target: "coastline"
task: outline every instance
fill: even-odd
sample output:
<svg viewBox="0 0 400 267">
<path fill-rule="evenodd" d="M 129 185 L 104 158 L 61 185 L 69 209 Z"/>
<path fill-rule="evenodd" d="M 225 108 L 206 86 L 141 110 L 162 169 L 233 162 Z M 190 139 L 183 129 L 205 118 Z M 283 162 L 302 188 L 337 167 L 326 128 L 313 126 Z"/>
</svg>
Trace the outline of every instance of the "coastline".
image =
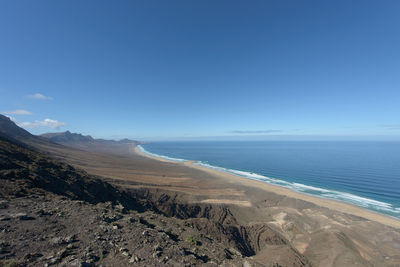
<svg viewBox="0 0 400 267">
<path fill-rule="evenodd" d="M 331 210 L 357 216 L 361 217 L 368 220 L 376 222 L 399 229 L 400 229 L 400 220 L 394 217 L 373 211 L 348 203 L 337 200 L 322 198 L 323 197 L 314 196 L 299 192 L 293 190 L 282 186 L 270 184 L 265 182 L 259 181 L 244 177 L 235 174 L 222 171 L 204 166 L 196 164 L 196 161 L 173 160 L 166 157 L 162 157 L 143 151 L 137 145 L 134 149 L 134 153 L 144 157 L 163 162 L 171 163 L 202 171 L 220 178 L 229 183 L 235 183 L 244 186 L 262 189 L 262 190 L 284 196 L 312 203 L 318 206 L 330 209 Z"/>
</svg>

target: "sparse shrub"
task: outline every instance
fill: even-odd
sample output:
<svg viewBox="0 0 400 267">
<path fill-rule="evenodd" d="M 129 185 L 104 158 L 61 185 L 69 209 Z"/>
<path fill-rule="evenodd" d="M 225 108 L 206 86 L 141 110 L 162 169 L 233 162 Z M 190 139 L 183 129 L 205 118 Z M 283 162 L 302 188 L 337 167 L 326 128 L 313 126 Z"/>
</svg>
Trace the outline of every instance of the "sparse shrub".
<svg viewBox="0 0 400 267">
<path fill-rule="evenodd" d="M 197 246 L 201 246 L 202 243 L 199 241 L 193 238 L 195 237 L 191 236 L 188 236 L 187 238 L 187 242 L 188 241 L 194 245 Z"/>
</svg>

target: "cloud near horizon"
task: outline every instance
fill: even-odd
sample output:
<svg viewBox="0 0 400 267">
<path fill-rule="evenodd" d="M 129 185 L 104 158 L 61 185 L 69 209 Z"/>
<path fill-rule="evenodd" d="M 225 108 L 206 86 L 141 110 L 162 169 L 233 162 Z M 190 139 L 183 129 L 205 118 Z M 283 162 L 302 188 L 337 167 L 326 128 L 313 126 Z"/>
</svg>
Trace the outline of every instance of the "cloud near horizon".
<svg viewBox="0 0 400 267">
<path fill-rule="evenodd" d="M 40 93 L 34 93 L 36 94 L 28 95 L 26 97 L 34 99 L 43 100 L 52 100 L 53 98 L 49 96 L 46 96 Z"/>
<path fill-rule="evenodd" d="M 2 112 L 3 114 L 14 115 L 32 115 L 32 112 L 26 110 L 20 109 L 16 109 L 18 110 L 8 111 Z"/>
<path fill-rule="evenodd" d="M 280 133 L 284 131 L 280 130 L 276 130 L 270 129 L 272 130 L 238 130 L 232 131 L 229 133 L 242 134 L 263 134 L 276 133 Z"/>
<path fill-rule="evenodd" d="M 386 125 L 382 125 L 380 126 L 388 130 L 400 130 L 400 124 L 387 124 Z"/>
<path fill-rule="evenodd" d="M 35 120 L 34 122 L 18 122 L 17 124 L 22 127 L 31 128 L 48 127 L 54 129 L 58 129 L 61 127 L 66 125 L 66 123 L 57 121 L 58 120 L 54 120 L 47 118 L 42 121 Z"/>
</svg>

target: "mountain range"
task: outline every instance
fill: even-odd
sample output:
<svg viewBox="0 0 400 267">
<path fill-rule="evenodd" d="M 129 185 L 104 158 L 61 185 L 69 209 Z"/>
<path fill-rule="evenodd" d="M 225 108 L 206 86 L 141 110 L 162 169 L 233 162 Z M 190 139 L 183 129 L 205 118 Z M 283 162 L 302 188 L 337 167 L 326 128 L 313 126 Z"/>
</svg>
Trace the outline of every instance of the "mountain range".
<svg viewBox="0 0 400 267">
<path fill-rule="evenodd" d="M 132 148 L 141 142 L 128 139 L 117 140 L 96 139 L 88 135 L 84 135 L 77 133 L 71 133 L 70 131 L 51 133 L 47 133 L 40 135 L 33 135 L 27 131 L 18 126 L 8 117 L 0 114 L 0 137 L 4 137 L 12 141 L 25 144 L 26 145 L 30 145 L 37 148 L 50 145 L 52 148 L 56 144 L 72 148 L 86 151 L 124 155 L 132 153 Z"/>
<path fill-rule="evenodd" d="M 69 131 L 64 131 L 66 132 L 48 133 L 40 135 L 40 137 L 45 138 L 50 141 L 54 143 L 60 144 L 66 146 L 87 151 L 107 153 L 116 154 L 129 154 L 132 148 L 140 143 L 134 140 L 124 139 L 116 141 L 117 140 L 96 139 L 89 135 L 84 135 L 77 133 L 72 133 Z"/>
</svg>

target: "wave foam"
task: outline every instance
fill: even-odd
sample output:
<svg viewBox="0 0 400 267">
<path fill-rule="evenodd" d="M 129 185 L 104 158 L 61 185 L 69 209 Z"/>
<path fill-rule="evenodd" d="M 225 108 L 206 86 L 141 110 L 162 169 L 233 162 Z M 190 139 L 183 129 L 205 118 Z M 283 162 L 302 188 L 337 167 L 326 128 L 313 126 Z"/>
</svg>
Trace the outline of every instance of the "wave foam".
<svg viewBox="0 0 400 267">
<path fill-rule="evenodd" d="M 305 193 L 311 195 L 329 199 L 337 200 L 359 206 L 376 211 L 382 211 L 389 214 L 393 216 L 399 217 L 400 211 L 400 207 L 393 207 L 392 204 L 359 196 L 349 193 L 306 185 L 300 183 L 290 182 L 254 173 L 250 172 L 243 171 L 214 166 L 206 163 L 199 162 L 195 164 L 225 172 L 237 175 L 251 179 L 285 187 L 294 191 Z"/>
<path fill-rule="evenodd" d="M 160 158 L 176 162 L 185 162 L 188 160 L 178 158 L 174 158 L 166 156 L 153 153 L 150 152 L 146 150 L 140 145 L 138 145 L 139 150 L 142 152 L 151 156 Z"/>
</svg>

